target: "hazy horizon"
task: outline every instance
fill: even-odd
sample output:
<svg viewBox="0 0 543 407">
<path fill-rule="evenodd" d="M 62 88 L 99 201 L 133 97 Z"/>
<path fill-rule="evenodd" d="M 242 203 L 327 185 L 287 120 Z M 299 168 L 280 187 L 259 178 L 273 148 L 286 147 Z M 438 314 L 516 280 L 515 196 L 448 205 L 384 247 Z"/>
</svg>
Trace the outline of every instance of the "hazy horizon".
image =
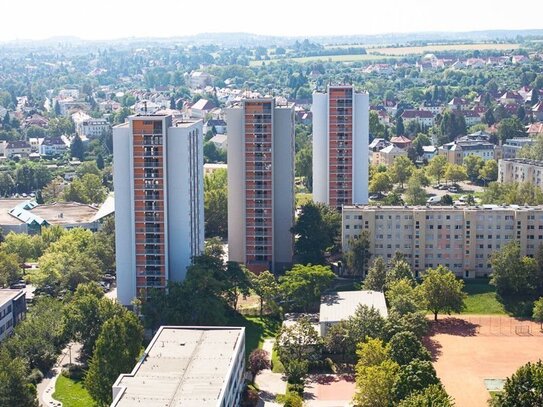
<svg viewBox="0 0 543 407">
<path fill-rule="evenodd" d="M 520 7 L 505 7 L 495 0 L 458 0 L 452 5 L 447 3 L 437 6 L 435 1 L 428 0 L 414 1 L 390 0 L 385 7 L 380 3 L 363 3 L 350 0 L 333 3 L 334 11 L 321 5 L 275 0 L 267 9 L 242 0 L 221 1 L 209 0 L 203 4 L 194 2 L 187 3 L 171 0 L 164 0 L 156 5 L 138 0 L 129 2 L 125 0 L 117 1 L 96 0 L 91 3 L 92 7 L 82 7 L 66 0 L 47 2 L 40 0 L 28 0 L 24 2 L 10 2 L 4 5 L 3 15 L 8 16 L 0 27 L 0 41 L 27 40 L 40 40 L 58 37 L 74 37 L 86 40 L 110 40 L 132 38 L 164 38 L 217 33 L 246 33 L 271 36 L 300 37 L 370 35 L 436 32 L 462 32 L 496 30 L 523 30 L 538 29 L 525 14 L 528 8 L 532 17 L 543 13 L 543 1 L 529 0 Z"/>
</svg>

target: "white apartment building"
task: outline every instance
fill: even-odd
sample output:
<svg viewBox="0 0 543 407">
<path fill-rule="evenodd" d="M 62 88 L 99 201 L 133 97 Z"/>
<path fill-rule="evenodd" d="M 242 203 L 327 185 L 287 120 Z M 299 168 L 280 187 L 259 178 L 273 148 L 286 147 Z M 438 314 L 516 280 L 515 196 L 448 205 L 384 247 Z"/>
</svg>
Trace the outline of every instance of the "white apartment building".
<svg viewBox="0 0 543 407">
<path fill-rule="evenodd" d="M 511 159 L 502 159 L 498 161 L 498 182 L 505 183 L 515 182 L 519 183 L 524 182 L 529 182 L 543 189 L 543 161 L 532 160 L 528 159 L 518 159 L 515 158 Z"/>
<path fill-rule="evenodd" d="M 61 155 L 65 153 L 69 147 L 63 140 L 61 137 L 51 137 L 43 139 L 39 146 L 39 151 L 40 155 L 51 156 L 57 156 Z"/>
<path fill-rule="evenodd" d="M 113 400 L 111 407 L 127 407 L 140 406 L 150 407 L 169 406 L 228 407 L 239 406 L 244 385 L 245 363 L 245 327 L 202 327 L 162 326 L 153 338 L 140 360 L 130 374 L 121 374 L 112 386 Z"/>
<path fill-rule="evenodd" d="M 82 121 L 79 125 L 76 130 L 79 135 L 85 135 L 90 139 L 94 138 L 98 138 L 104 134 L 108 134 L 111 130 L 111 126 L 109 122 L 105 119 L 91 119 L 93 118 Z"/>
<path fill-rule="evenodd" d="M 370 251 L 373 256 L 380 256 L 387 260 L 391 259 L 397 251 L 404 255 L 417 274 L 427 269 L 443 265 L 455 272 L 457 276 L 467 278 L 487 276 L 492 272 L 490 258 L 492 254 L 511 241 L 519 241 L 522 255 L 533 256 L 543 242 L 543 206 L 532 207 L 516 206 L 483 205 L 483 206 L 449 207 L 430 206 L 408 207 L 350 206 L 344 208 L 342 215 L 342 246 L 344 252 L 348 251 L 351 240 L 360 237 L 363 231 L 369 232 L 370 240 Z"/>
<path fill-rule="evenodd" d="M 135 297 L 145 298 L 148 288 L 165 288 L 169 280 L 180 281 L 184 279 L 192 257 L 202 253 L 204 244 L 202 121 L 172 122 L 172 116 L 158 115 L 134 115 L 129 117 L 128 122 L 113 128 L 117 284 L 119 302 L 128 306 Z"/>
<path fill-rule="evenodd" d="M 368 188 L 369 96 L 367 92 L 357 93 L 352 85 L 328 86 L 326 93 L 313 92 L 313 103 L 311 108 L 313 119 L 313 198 L 315 202 L 321 202 L 340 209 L 342 205 L 363 204 L 368 202 Z"/>
<path fill-rule="evenodd" d="M 530 137 L 520 137 L 516 138 L 507 139 L 506 141 L 502 146 L 503 154 L 503 158 L 507 159 L 516 158 L 518 153 L 523 147 L 532 145 L 534 140 Z"/>
<path fill-rule="evenodd" d="M 14 327 L 23 319 L 26 312 L 26 298 L 25 293 L 22 289 L 17 290 L 13 289 L 0 289 L 0 342 L 1 342 L 12 333 Z"/>
<path fill-rule="evenodd" d="M 403 112 L 401 116 L 403 120 L 404 125 L 407 126 L 409 122 L 413 121 L 418 123 L 422 127 L 428 128 L 434 125 L 435 121 L 435 116 L 433 112 L 429 110 L 416 110 L 408 109 Z"/>
<path fill-rule="evenodd" d="M 228 129 L 228 239 L 229 259 L 245 264 L 252 272 L 260 272 L 266 270 L 277 271 L 290 265 L 292 261 L 294 241 L 290 230 L 294 223 L 294 133 L 295 117 L 293 104 L 278 105 L 272 97 L 271 98 L 245 99 L 241 103 L 226 110 L 226 118 Z"/>
</svg>

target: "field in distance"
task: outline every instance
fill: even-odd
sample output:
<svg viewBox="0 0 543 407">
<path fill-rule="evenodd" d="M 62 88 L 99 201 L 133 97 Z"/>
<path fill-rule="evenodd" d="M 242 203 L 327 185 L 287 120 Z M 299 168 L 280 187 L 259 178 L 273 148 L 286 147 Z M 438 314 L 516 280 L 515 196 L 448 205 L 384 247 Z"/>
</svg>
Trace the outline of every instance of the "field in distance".
<svg viewBox="0 0 543 407">
<path fill-rule="evenodd" d="M 258 60 L 250 61 L 250 66 L 258 66 L 265 62 L 266 64 L 287 61 L 302 63 L 320 61 L 341 62 L 375 61 L 387 58 L 393 59 L 411 55 L 423 55 L 427 53 L 448 51 L 493 50 L 503 51 L 520 49 L 520 44 L 514 43 L 468 43 L 464 44 L 440 44 L 420 46 L 390 47 L 384 47 L 380 48 L 374 47 L 370 47 L 366 48 L 368 54 L 346 54 L 323 56 L 311 56 L 305 57 L 272 59 L 264 61 Z M 351 44 L 353 45 L 328 45 L 324 47 L 329 49 L 336 48 L 363 48 L 363 45 Z"/>
</svg>

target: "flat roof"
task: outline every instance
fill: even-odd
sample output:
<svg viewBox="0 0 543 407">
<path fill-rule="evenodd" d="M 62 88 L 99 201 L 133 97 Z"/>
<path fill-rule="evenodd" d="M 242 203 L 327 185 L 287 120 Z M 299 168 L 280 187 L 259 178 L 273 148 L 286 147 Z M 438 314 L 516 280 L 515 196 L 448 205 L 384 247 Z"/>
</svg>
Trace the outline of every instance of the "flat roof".
<svg viewBox="0 0 543 407">
<path fill-rule="evenodd" d="M 358 211 L 362 210 L 369 211 L 402 211 L 400 210 L 409 211 L 419 210 L 422 211 L 433 211 L 437 212 L 452 211 L 460 211 L 464 212 L 471 211 L 484 211 L 493 210 L 497 211 L 502 210 L 529 211 L 543 211 L 543 205 L 534 206 L 512 205 L 482 204 L 483 205 L 461 206 L 436 206 L 432 205 L 420 206 L 397 206 L 365 205 L 347 205 L 343 207 L 343 213 L 350 211 Z"/>
<path fill-rule="evenodd" d="M 383 317 L 387 317 L 388 313 L 384 293 L 371 290 L 361 290 L 357 291 L 345 291 L 327 295 L 321 297 L 320 313 L 319 322 L 336 322 L 347 319 L 355 314 L 355 312 L 359 305 L 364 305 L 375 308 Z"/>
<path fill-rule="evenodd" d="M 113 407 L 129 407 L 140 405 L 148 407 L 169 406 L 195 407 L 216 406 L 236 355 L 236 350 L 244 334 L 244 327 L 187 327 L 163 326 L 159 330 L 146 350 L 141 360 L 130 374 L 120 375 L 112 388 L 120 390 L 112 404 Z"/>
<path fill-rule="evenodd" d="M 19 296 L 24 293 L 24 290 L 20 289 L 0 289 L 0 306 L 4 304 L 9 301 L 11 301 L 15 299 Z"/>
<path fill-rule="evenodd" d="M 54 225 L 57 224 L 68 224 L 87 223 L 92 222 L 94 217 L 98 211 L 98 209 L 89 205 L 77 203 L 53 203 L 55 204 L 39 205 L 29 211 L 33 214 L 42 218 L 50 224 Z"/>
<path fill-rule="evenodd" d="M 19 225 L 24 222 L 8 213 L 9 211 L 18 205 L 28 200 L 28 198 L 24 198 L 20 199 L 0 199 L 0 224 L 5 225 Z"/>
</svg>

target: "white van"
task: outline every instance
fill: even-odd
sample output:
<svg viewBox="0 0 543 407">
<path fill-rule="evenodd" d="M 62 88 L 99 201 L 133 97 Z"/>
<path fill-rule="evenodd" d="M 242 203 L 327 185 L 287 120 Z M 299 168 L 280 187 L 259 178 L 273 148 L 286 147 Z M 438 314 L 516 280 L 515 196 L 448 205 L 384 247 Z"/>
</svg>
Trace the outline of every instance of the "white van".
<svg viewBox="0 0 543 407">
<path fill-rule="evenodd" d="M 442 198 L 441 196 L 433 196 L 429 198 L 428 197 L 427 202 L 426 200 L 427 204 L 437 204 L 441 202 Z"/>
</svg>

